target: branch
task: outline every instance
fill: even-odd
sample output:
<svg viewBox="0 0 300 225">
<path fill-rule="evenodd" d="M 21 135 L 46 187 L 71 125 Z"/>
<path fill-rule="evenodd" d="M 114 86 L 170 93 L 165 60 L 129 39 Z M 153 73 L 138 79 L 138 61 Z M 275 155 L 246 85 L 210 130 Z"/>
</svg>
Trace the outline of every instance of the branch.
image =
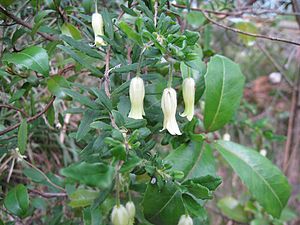
<svg viewBox="0 0 300 225">
<path fill-rule="evenodd" d="M 31 117 L 27 118 L 27 123 L 29 123 L 37 119 L 45 113 L 46 113 L 49 108 L 50 108 L 53 103 L 55 99 L 55 97 L 52 97 L 52 99 L 50 101 L 42 111 L 35 115 Z M 7 128 L 1 131 L 0 132 L 0 136 L 17 128 L 21 125 L 21 122 L 18 123 Z"/>
<path fill-rule="evenodd" d="M 23 110 L 13 106 L 12 105 L 0 104 L 0 108 L 14 109 L 14 110 L 18 111 L 24 115 L 24 116 L 28 117 L 29 115 L 24 111 Z"/>
<path fill-rule="evenodd" d="M 13 20 L 17 23 L 31 30 L 33 29 L 32 25 L 28 24 L 29 23 L 23 22 L 25 21 L 17 17 L 13 14 L 9 12 L 0 4 L 0 12 L 4 14 Z M 50 41 L 53 41 L 58 40 L 56 38 L 52 36 L 39 31 L 36 32 L 44 38 Z"/>
<path fill-rule="evenodd" d="M 29 189 L 28 188 L 29 192 L 30 192 L 36 195 L 43 196 L 41 197 L 47 198 L 51 198 L 62 197 L 66 197 L 67 195 L 67 193 L 51 193 L 41 192 L 37 190 Z"/>
<path fill-rule="evenodd" d="M 110 92 L 109 87 L 110 83 L 109 76 L 110 68 L 109 70 L 110 58 L 110 51 L 111 47 L 109 45 L 107 48 L 105 62 L 106 63 L 104 77 L 105 81 L 104 82 L 104 86 L 106 95 L 110 98 Z"/>
<path fill-rule="evenodd" d="M 202 8 L 197 8 L 197 12 L 198 11 L 202 12 L 206 19 L 210 22 L 218 26 L 227 30 L 228 30 L 245 35 L 254 37 L 262 39 L 266 39 L 268 40 L 282 42 L 286 43 L 300 46 L 300 42 L 297 42 L 290 40 L 276 37 L 263 35 L 261 34 L 256 34 L 244 31 L 234 28 L 227 26 L 216 21 L 210 18 L 207 14 L 207 13 L 211 13 L 210 10 L 200 9 Z M 174 7 L 178 6 L 173 4 Z M 195 8 L 192 9 L 196 10 Z M 181 5 L 180 7 L 182 7 Z"/>
</svg>

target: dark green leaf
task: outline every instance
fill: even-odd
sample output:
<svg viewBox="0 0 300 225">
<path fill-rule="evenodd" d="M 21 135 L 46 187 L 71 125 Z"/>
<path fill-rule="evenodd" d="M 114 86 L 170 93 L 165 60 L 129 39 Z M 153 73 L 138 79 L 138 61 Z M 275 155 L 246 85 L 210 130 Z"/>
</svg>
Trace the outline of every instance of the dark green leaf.
<svg viewBox="0 0 300 225">
<path fill-rule="evenodd" d="M 2 60 L 8 63 L 12 63 L 18 66 L 24 67 L 28 69 L 33 70 L 44 75 L 44 76 L 48 76 L 49 74 L 49 60 L 48 55 L 46 50 L 40 47 L 36 46 L 32 46 L 27 48 L 20 52 L 15 53 L 7 54 L 4 55 Z"/>
<path fill-rule="evenodd" d="M 83 162 L 79 163 L 73 164 L 68 167 L 61 170 L 61 174 L 64 176 L 69 177 L 80 182 L 80 183 L 88 185 L 93 187 L 106 188 L 110 187 L 110 186 L 112 182 L 114 172 L 114 168 L 111 166 L 101 163 L 90 163 Z"/>
<path fill-rule="evenodd" d="M 239 104 L 241 98 L 243 93 L 243 88 L 245 79 L 243 75 L 240 70 L 239 66 L 227 58 L 219 55 L 215 55 L 217 56 L 212 57 L 208 65 L 207 73 L 205 75 L 205 83 L 206 87 L 205 94 L 205 100 L 204 123 L 205 127 L 207 131 L 214 131 L 224 126 L 232 117 Z"/>
<path fill-rule="evenodd" d="M 25 119 L 23 119 L 19 128 L 18 133 L 18 144 L 19 150 L 22 155 L 25 153 L 27 144 L 28 135 L 28 131 L 27 120 Z"/>
<path fill-rule="evenodd" d="M 47 81 L 47 85 L 49 90 L 54 96 L 59 97 L 64 97 L 65 95 L 64 91 L 63 93 L 63 88 L 67 88 L 69 87 L 69 83 L 68 82 L 64 77 L 58 75 L 56 76 L 51 76 L 51 78 Z"/>
<path fill-rule="evenodd" d="M 125 22 L 123 21 L 122 20 L 119 24 L 119 26 L 121 29 L 128 37 L 129 38 L 134 41 L 140 45 L 142 44 L 142 40 L 140 35 L 131 27 Z"/>
<path fill-rule="evenodd" d="M 22 218 L 25 217 L 28 211 L 29 207 L 29 196 L 27 190 L 27 189 L 24 185 L 20 184 L 10 190 L 6 196 L 4 200 L 4 204 L 7 210 L 11 212 L 13 214 L 18 216 Z"/>
<path fill-rule="evenodd" d="M 78 128 L 76 135 L 76 140 L 79 141 L 89 132 L 91 128 L 90 125 L 99 114 L 97 111 L 91 110 L 90 111 L 89 109 L 84 112 L 83 117 Z"/>
</svg>

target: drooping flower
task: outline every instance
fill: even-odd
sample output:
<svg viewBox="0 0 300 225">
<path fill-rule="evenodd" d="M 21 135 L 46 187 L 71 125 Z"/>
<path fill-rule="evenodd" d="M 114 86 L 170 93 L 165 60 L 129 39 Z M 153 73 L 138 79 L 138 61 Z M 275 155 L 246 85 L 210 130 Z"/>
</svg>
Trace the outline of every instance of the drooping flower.
<svg viewBox="0 0 300 225">
<path fill-rule="evenodd" d="M 99 47 L 100 46 L 106 45 L 106 44 L 102 38 L 101 36 L 105 35 L 104 34 L 103 23 L 103 19 L 101 15 L 96 10 L 96 12 L 92 14 L 92 27 L 94 32 L 95 40 L 95 45 Z"/>
<path fill-rule="evenodd" d="M 173 135 L 181 135 L 176 119 L 177 98 L 176 92 L 173 88 L 169 87 L 169 88 L 164 89 L 161 101 L 161 107 L 164 115 L 163 128 L 161 131 L 167 129 L 170 134 Z"/>
<path fill-rule="evenodd" d="M 131 201 L 130 201 L 126 203 L 126 206 L 125 206 L 129 216 L 129 225 L 133 225 L 134 224 L 134 220 L 136 211 L 134 203 Z"/>
<path fill-rule="evenodd" d="M 182 215 L 180 218 L 178 225 L 193 225 L 193 221 L 191 217 L 188 215 Z"/>
<path fill-rule="evenodd" d="M 143 104 L 143 102 L 145 94 L 145 89 L 143 79 L 139 77 L 136 77 L 132 79 L 130 85 L 129 92 L 131 104 L 131 109 L 129 113 L 128 117 L 135 119 L 143 119 L 143 115 L 145 115 Z"/>
<path fill-rule="evenodd" d="M 193 78 L 189 77 L 190 78 L 185 78 L 182 85 L 183 93 L 183 97 L 185 106 L 185 110 L 184 111 L 180 116 L 185 117 L 187 117 L 188 120 L 191 121 L 194 115 L 194 110 L 195 92 L 195 82 Z"/>
<path fill-rule="evenodd" d="M 113 225 L 128 225 L 129 223 L 129 217 L 128 213 L 126 209 L 123 205 L 115 205 L 112 211 L 111 216 L 111 221 Z"/>
</svg>

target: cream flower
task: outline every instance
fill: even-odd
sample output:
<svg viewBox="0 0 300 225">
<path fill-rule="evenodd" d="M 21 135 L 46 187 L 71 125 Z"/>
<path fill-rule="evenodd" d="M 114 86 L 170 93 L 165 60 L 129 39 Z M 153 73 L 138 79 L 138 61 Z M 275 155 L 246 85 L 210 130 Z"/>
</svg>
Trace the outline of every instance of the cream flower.
<svg viewBox="0 0 300 225">
<path fill-rule="evenodd" d="M 193 225 L 193 221 L 191 217 L 188 215 L 182 215 L 180 218 L 178 225 Z"/>
<path fill-rule="evenodd" d="M 129 217 L 128 213 L 126 209 L 123 205 L 115 205 L 112 211 L 111 216 L 111 221 L 113 225 L 128 225 L 129 223 Z"/>
<path fill-rule="evenodd" d="M 99 37 L 104 35 L 103 24 L 103 19 L 101 15 L 96 10 L 96 12 L 92 14 L 92 27 L 94 32 L 95 40 L 95 45 L 97 46 L 101 46 L 106 45 L 106 44 L 102 38 L 103 37 Z"/>
<path fill-rule="evenodd" d="M 188 120 L 191 121 L 194 115 L 194 110 L 195 92 L 195 82 L 193 78 L 185 78 L 182 85 L 183 93 L 183 97 L 185 105 L 185 109 L 183 113 L 179 116 L 186 117 L 187 117 Z"/>
<path fill-rule="evenodd" d="M 143 119 L 143 115 L 145 115 L 143 104 L 143 102 L 145 94 L 145 89 L 143 79 L 139 77 L 136 77 L 132 79 L 130 85 L 129 92 L 131 104 L 131 109 L 129 113 L 128 117 L 135 119 Z"/>
<path fill-rule="evenodd" d="M 131 201 L 130 201 L 126 203 L 126 206 L 125 206 L 129 216 L 129 225 L 133 225 L 134 224 L 134 220 L 136 211 L 134 203 Z"/>
<path fill-rule="evenodd" d="M 168 88 L 164 89 L 161 101 L 161 107 L 164 115 L 163 128 L 161 131 L 167 129 L 170 134 L 173 135 L 181 135 L 176 119 L 176 115 L 177 101 L 176 91 L 172 88 Z"/>
</svg>

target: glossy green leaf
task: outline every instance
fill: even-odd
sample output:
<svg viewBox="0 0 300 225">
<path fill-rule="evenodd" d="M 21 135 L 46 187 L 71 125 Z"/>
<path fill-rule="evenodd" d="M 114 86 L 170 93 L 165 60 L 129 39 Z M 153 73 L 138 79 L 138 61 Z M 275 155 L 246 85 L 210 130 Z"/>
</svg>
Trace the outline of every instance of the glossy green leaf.
<svg viewBox="0 0 300 225">
<path fill-rule="evenodd" d="M 81 121 L 77 131 L 76 136 L 77 141 L 79 141 L 89 132 L 91 128 L 90 125 L 94 120 L 98 115 L 99 117 L 99 112 L 93 110 L 89 110 L 89 109 L 84 112 L 83 117 Z"/>
<path fill-rule="evenodd" d="M 178 170 L 184 172 L 185 176 L 185 180 L 203 176 L 210 175 L 214 176 L 216 172 L 215 169 L 214 160 L 211 149 L 210 149 L 209 145 L 196 142 L 190 142 L 188 145 L 184 144 L 179 147 L 171 152 L 165 159 L 165 160 L 173 165 L 172 169 Z"/>
<path fill-rule="evenodd" d="M 156 183 L 151 185 L 151 182 L 147 185 L 147 189 L 142 203 L 144 211 L 143 211 L 146 219 L 155 224 L 160 224 L 177 225 L 179 220 L 180 216 L 185 213 L 185 211 L 181 196 L 181 192 L 175 187 L 175 185 L 171 182 L 166 183 L 160 190 Z"/>
<path fill-rule="evenodd" d="M 6 196 L 4 200 L 4 204 L 7 210 L 13 214 L 18 216 L 22 218 L 25 217 L 28 211 L 29 207 L 29 196 L 27 190 L 27 189 L 24 185 L 20 184 L 10 190 Z"/>
<path fill-rule="evenodd" d="M 18 130 L 18 144 L 19 150 L 22 155 L 25 153 L 27 144 L 28 134 L 28 129 L 27 120 L 25 119 L 23 119 L 20 126 Z"/>
<path fill-rule="evenodd" d="M 243 182 L 248 188 L 251 193 L 264 208 L 269 213 L 276 218 L 280 217 L 281 212 L 287 203 L 291 192 L 291 189 L 286 178 L 281 171 L 266 158 L 256 151 L 232 142 L 221 141 L 217 141 L 216 148 L 239 176 Z"/>
<path fill-rule="evenodd" d="M 32 46 L 27 48 L 20 52 L 7 54 L 4 55 L 2 60 L 5 62 L 14 64 L 17 66 L 24 67 L 31 70 L 35 71 L 44 75 L 44 76 L 48 76 L 49 74 L 49 60 L 48 55 L 46 50 L 40 47 L 36 46 Z"/>
<path fill-rule="evenodd" d="M 72 208 L 85 207 L 91 205 L 96 198 L 98 197 L 99 193 L 95 191 L 83 189 L 79 189 L 69 195 L 70 200 L 71 200 L 69 204 Z"/>
<path fill-rule="evenodd" d="M 224 56 L 217 55 L 213 56 L 208 64 L 207 72 L 205 75 L 205 83 L 206 87 L 205 94 L 205 100 L 204 123 L 205 127 L 207 131 L 214 131 L 222 127 L 232 118 L 234 113 L 238 106 L 243 93 L 243 88 L 245 79 L 243 75 L 240 70 L 239 66 Z"/>
<path fill-rule="evenodd" d="M 101 163 L 90 163 L 83 162 L 79 163 L 73 164 L 68 167 L 61 170 L 61 174 L 64 176 L 71 178 L 80 182 L 80 183 L 95 187 L 106 188 L 110 187 L 110 186 L 112 182 L 114 172 L 114 168 L 111 166 Z"/>
<path fill-rule="evenodd" d="M 245 211 L 240 203 L 235 198 L 228 196 L 230 197 L 225 197 L 218 201 L 217 206 L 219 207 L 223 214 L 229 218 L 239 222 L 246 223 L 248 222 L 248 219 L 246 211 Z"/>
</svg>

